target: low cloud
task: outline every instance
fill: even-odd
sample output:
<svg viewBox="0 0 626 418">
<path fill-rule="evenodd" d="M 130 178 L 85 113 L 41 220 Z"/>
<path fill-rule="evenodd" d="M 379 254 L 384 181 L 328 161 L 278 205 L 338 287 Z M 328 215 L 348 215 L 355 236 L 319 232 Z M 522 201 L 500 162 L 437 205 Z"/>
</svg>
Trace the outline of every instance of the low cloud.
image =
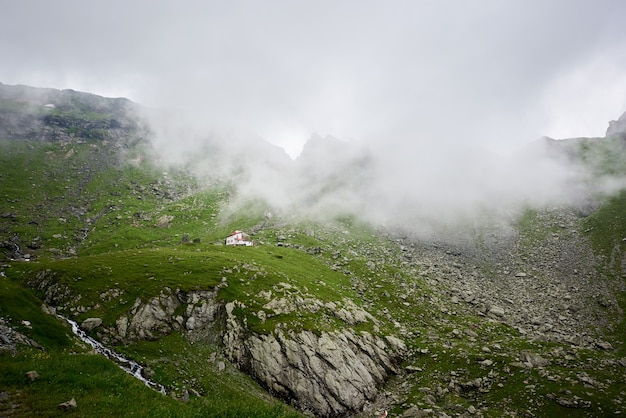
<svg viewBox="0 0 626 418">
<path fill-rule="evenodd" d="M 207 130 L 182 119 L 160 117 L 152 120 L 154 145 L 164 160 L 184 166 L 209 184 L 218 181 L 228 181 L 236 185 L 235 201 L 261 199 L 281 215 L 323 219 L 343 214 L 353 214 L 375 225 L 403 229 L 425 236 L 431 235 L 446 227 L 511 223 L 525 208 L 539 209 L 566 205 L 580 209 L 602 195 L 625 187 L 626 181 L 621 177 L 598 176 L 575 155 L 580 143 L 575 140 L 557 141 L 546 137 L 532 141 L 514 152 L 499 154 L 484 147 L 458 141 L 430 141 L 406 134 L 402 136 L 383 136 L 360 141 L 345 141 L 329 136 L 313 135 L 304 146 L 302 154 L 294 161 L 280 148 L 249 132 Z"/>
</svg>

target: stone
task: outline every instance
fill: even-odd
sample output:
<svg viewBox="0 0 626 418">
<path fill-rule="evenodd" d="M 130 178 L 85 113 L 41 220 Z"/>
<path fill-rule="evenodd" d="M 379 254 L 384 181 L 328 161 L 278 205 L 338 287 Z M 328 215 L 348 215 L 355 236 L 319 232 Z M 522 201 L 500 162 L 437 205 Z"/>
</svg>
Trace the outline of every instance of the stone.
<svg viewBox="0 0 626 418">
<path fill-rule="evenodd" d="M 504 317 L 505 313 L 505 310 L 501 307 L 496 305 L 492 305 L 489 309 L 487 313 L 498 317 Z"/>
<path fill-rule="evenodd" d="M 86 318 L 81 324 L 81 328 L 85 330 L 86 331 L 90 331 L 94 329 L 102 324 L 102 319 L 100 318 Z"/>
<path fill-rule="evenodd" d="M 153 378 L 156 372 L 151 368 L 149 367 L 143 367 L 141 371 L 141 375 L 145 378 L 149 380 Z"/>
<path fill-rule="evenodd" d="M 29 371 L 25 373 L 26 378 L 32 382 L 33 381 L 37 380 L 40 376 L 38 372 L 33 370 L 34 371 Z"/>
<path fill-rule="evenodd" d="M 405 411 L 402 415 L 403 418 L 423 418 L 431 416 L 432 409 L 419 409 L 418 407 L 414 406 Z"/>
<path fill-rule="evenodd" d="M 526 365 L 527 365 L 531 368 L 536 367 L 543 367 L 551 363 L 550 361 L 544 358 L 537 354 L 530 351 L 523 351 L 521 356 Z"/>
<path fill-rule="evenodd" d="M 126 338 L 128 329 L 128 317 L 124 316 L 122 316 L 116 320 L 116 328 L 118 335 L 122 338 Z"/>
<path fill-rule="evenodd" d="M 58 405 L 58 408 L 64 410 L 70 410 L 75 409 L 77 408 L 77 404 L 75 398 L 72 398 L 71 400 L 64 402 Z"/>
<path fill-rule="evenodd" d="M 54 315 L 56 314 L 56 308 L 50 306 L 44 303 L 44 304 L 41 305 L 41 309 L 45 314 Z"/>
<path fill-rule="evenodd" d="M 164 215 L 157 219 L 157 221 L 156 226 L 160 228 L 169 228 L 170 224 L 173 220 L 175 216 L 168 215 Z"/>
<path fill-rule="evenodd" d="M 474 331 L 470 329 L 465 329 L 467 330 L 464 330 L 465 335 L 466 335 L 471 338 L 477 338 L 478 336 L 478 334 Z"/>
<path fill-rule="evenodd" d="M 603 341 L 596 341 L 595 344 L 597 348 L 608 351 L 613 349 L 612 345 L 610 343 Z"/>
</svg>

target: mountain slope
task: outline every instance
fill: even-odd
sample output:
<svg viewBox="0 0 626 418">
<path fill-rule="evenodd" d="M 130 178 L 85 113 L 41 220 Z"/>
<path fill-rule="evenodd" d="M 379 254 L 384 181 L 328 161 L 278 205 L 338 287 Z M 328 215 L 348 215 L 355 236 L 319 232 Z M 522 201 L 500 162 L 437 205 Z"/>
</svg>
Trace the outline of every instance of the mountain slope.
<svg viewBox="0 0 626 418">
<path fill-rule="evenodd" d="M 503 416 L 604 416 L 620 413 L 625 395 L 625 341 L 626 193 L 594 194 L 583 211 L 578 207 L 527 208 L 508 222 L 486 216 L 487 221 L 436 227 L 428 238 L 408 227 L 389 230 L 343 210 L 320 218 L 283 212 L 227 179 L 206 184 L 185 167 L 162 166 L 143 138 L 144 129 L 127 114 L 114 115 L 127 129 L 100 126 L 101 135 L 68 130 L 81 108 L 110 118 L 119 101 L 72 93 L 74 101 L 63 110 L 60 135 L 48 135 L 50 120 L 18 109 L 25 96 L 3 96 L 2 109 L 12 108 L 12 123 L 4 124 L 0 170 L 3 197 L 0 222 L 3 260 L 1 281 L 2 353 L 1 408 L 6 414 L 53 416 L 58 404 L 74 397 L 78 404 L 75 415 L 142 414 L 170 416 L 295 416 L 303 412 L 321 416 L 373 416 L 385 409 L 398 416 Z M 54 310 L 79 322 L 98 317 L 101 324 L 87 331 L 105 344 L 145 365 L 150 378 L 166 386 L 172 397 L 162 397 L 84 349 L 49 311 Z M 617 132 L 605 138 L 558 142 L 553 152 L 584 162 L 597 179 L 626 175 L 623 141 Z M 359 154 L 345 167 L 335 161 L 332 168 L 347 175 L 339 181 L 322 168 L 314 192 L 316 202 L 332 191 L 358 183 L 360 171 L 370 172 L 373 157 Z M 224 247 L 223 240 L 234 228 L 251 232 L 255 247 Z M 315 170 L 326 151 L 318 149 L 305 166 L 288 166 L 287 170 Z M 23 374 L 34 368 L 43 377 L 30 383 Z M 121 394 L 129 390 L 137 401 L 131 408 Z M 14 130 L 19 119 L 23 130 Z"/>
</svg>

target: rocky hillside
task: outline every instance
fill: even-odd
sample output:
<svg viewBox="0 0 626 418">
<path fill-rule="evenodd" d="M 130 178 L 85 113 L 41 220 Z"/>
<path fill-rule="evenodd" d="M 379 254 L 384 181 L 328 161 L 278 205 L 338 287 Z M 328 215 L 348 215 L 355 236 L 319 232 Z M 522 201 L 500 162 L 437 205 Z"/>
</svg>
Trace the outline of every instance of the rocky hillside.
<svg viewBox="0 0 626 418">
<path fill-rule="evenodd" d="M 111 139 L 121 142 L 131 135 L 137 135 L 138 124 L 131 116 L 135 108 L 134 104 L 125 98 L 109 99 L 91 94 L 67 90 L 43 89 L 19 85 L 15 86 L 0 84 L 0 138 L 39 141 L 64 141 L 94 139 Z"/>
<path fill-rule="evenodd" d="M 128 113 L 129 101 L 72 92 L 0 85 L 1 209 L 0 351 L 0 411 L 7 416 L 51 416 L 63 402 L 78 416 L 129 414 L 175 416 L 379 416 L 385 409 L 392 416 L 613 416 L 623 413 L 626 400 L 626 320 L 626 193 L 615 187 L 611 193 L 590 194 L 585 204 L 522 208 L 508 217 L 486 217 L 479 221 L 437 226 L 428 236 L 411 228 L 384 227 L 345 211 L 314 217 L 278 210 L 250 189 L 227 178 L 206 183 L 187 167 L 164 166 L 147 150 L 146 129 Z M 311 204 L 322 201 L 330 190 L 360 188 L 360 170 L 372 177 L 371 156 L 330 138 L 316 139 L 295 165 L 283 164 L 273 150 L 267 155 L 273 170 L 303 170 L 318 175 Z M 626 173 L 626 150 L 619 121 L 611 124 L 606 137 L 549 142 L 557 156 L 583 163 L 596 178 L 620 180 Z M 75 319 L 89 335 L 144 366 L 144 376 L 166 387 L 167 396 L 156 393 L 80 343 L 56 314 Z M 225 247 L 223 239 L 235 228 L 251 233 L 254 247 Z M 339 182 L 316 162 L 327 154 L 324 144 L 341 150 L 331 168 L 345 174 Z M 142 407 L 124 402 L 129 391 Z M 192 165 L 199 165 L 203 155 L 196 154 Z M 247 147 L 231 154 L 240 159 Z"/>
</svg>

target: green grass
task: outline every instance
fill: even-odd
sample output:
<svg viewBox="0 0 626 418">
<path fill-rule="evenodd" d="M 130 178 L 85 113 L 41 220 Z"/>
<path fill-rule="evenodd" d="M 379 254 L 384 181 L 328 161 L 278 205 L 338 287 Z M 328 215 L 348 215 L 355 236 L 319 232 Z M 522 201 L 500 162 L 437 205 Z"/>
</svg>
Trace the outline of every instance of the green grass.
<svg viewBox="0 0 626 418">
<path fill-rule="evenodd" d="M 145 341 L 117 349 L 156 369 L 155 379 L 165 385 L 180 398 L 184 388 L 194 389 L 203 396 L 192 396 L 188 404 L 156 393 L 122 371 L 111 362 L 99 356 L 86 354 L 75 343 L 68 328 L 55 317 L 43 313 L 40 308 L 42 301 L 18 283 L 20 278 L 31 274 L 44 266 L 33 263 L 16 263 L 6 271 L 13 280 L 4 276 L 0 284 L 0 316 L 9 319 L 13 327 L 46 347 L 45 351 L 22 348 L 17 355 L 0 352 L 0 367 L 3 371 L 0 381 L 0 391 L 6 391 L 20 406 L 19 411 L 31 416 L 59 416 L 63 413 L 56 406 L 74 397 L 80 407 L 71 414 L 77 416 L 242 416 L 288 417 L 301 415 L 276 400 L 272 399 L 247 376 L 229 366 L 225 373 L 219 372 L 216 364 L 207 364 L 210 354 L 216 352 L 218 348 L 201 343 L 191 344 L 179 334 L 173 334 L 153 342 Z M 225 251 L 212 256 L 224 258 L 198 270 L 198 258 L 184 258 L 185 252 L 172 251 L 170 258 L 164 258 L 161 250 L 152 250 L 142 261 L 154 260 L 157 273 L 153 286 L 140 282 L 145 275 L 144 264 L 138 264 L 138 259 L 117 254 L 119 271 L 106 268 L 109 254 L 44 263 L 46 268 L 53 268 L 60 283 L 70 285 L 83 296 L 81 303 L 99 300 L 99 292 L 110 287 L 120 287 L 127 291 L 121 298 L 133 302 L 135 297 L 145 297 L 159 292 L 164 286 L 197 287 L 200 279 L 203 286 L 210 287 L 216 283 L 204 280 L 215 268 L 220 270 L 234 260 L 242 249 L 222 247 Z M 113 303 L 91 311 L 90 315 L 101 313 L 113 319 L 116 314 L 130 307 Z M 41 378 L 31 383 L 24 377 L 28 370 L 36 370 Z M 196 272 L 170 277 L 168 270 L 179 272 L 195 267 Z M 121 285 L 113 281 L 122 275 L 127 272 L 127 280 Z M 32 329 L 21 325 L 23 319 L 31 321 Z M 137 256 L 146 254 L 138 251 Z"/>
<path fill-rule="evenodd" d="M 584 232 L 589 236 L 596 254 L 603 258 L 602 268 L 599 274 L 605 275 L 622 284 L 626 281 L 626 264 L 623 259 L 626 252 L 626 191 L 623 191 L 609 198 L 599 209 L 586 219 L 583 224 Z M 621 316 L 613 319 L 616 325 L 613 330 L 614 337 L 622 343 L 619 348 L 619 355 L 626 356 L 626 318 L 623 313 L 626 312 L 626 292 L 616 292 L 616 298 L 622 312 Z M 619 284 L 614 285 L 619 288 Z"/>
<path fill-rule="evenodd" d="M 102 356 L 82 353 L 52 353 L 30 350 L 24 350 L 15 356 L 0 354 L 0 391 L 5 391 L 18 406 L 17 412 L 25 416 L 41 416 L 52 417 L 69 415 L 79 417 L 107 416 L 204 417 L 243 417 L 250 416 L 273 417 L 295 417 L 300 415 L 275 400 L 256 397 L 245 391 L 245 386 L 240 386 L 236 394 L 228 390 L 228 380 L 215 378 L 213 382 L 201 382 L 208 385 L 202 397 L 192 396 L 188 403 L 165 396 L 147 387 Z M 77 401 L 77 409 L 66 412 L 56 406 L 72 398 Z M 29 370 L 36 370 L 40 377 L 32 382 L 24 376 Z M 261 393 L 260 389 L 255 389 L 257 394 Z M 240 385 L 240 381 L 230 382 Z"/>
<path fill-rule="evenodd" d="M 583 224 L 584 232 L 590 236 L 594 249 L 597 254 L 605 257 L 609 262 L 609 266 L 613 271 L 616 276 L 622 273 L 620 260 L 615 259 L 616 255 L 623 253 L 626 248 L 626 213 L 626 191 L 623 191 L 613 196 L 608 198 L 601 207 L 586 219 Z"/>
<path fill-rule="evenodd" d="M 9 322 L 12 327 L 44 347 L 51 349 L 62 349 L 72 347 L 73 343 L 71 339 L 67 336 L 68 331 L 67 327 L 62 326 L 55 317 L 45 313 L 41 309 L 42 301 L 33 295 L 31 291 L 26 288 L 20 283 L 11 280 L 5 277 L 0 277 L 0 316 Z M 22 321 L 29 321 L 31 326 L 25 326 Z"/>
<path fill-rule="evenodd" d="M 225 278 L 228 286 L 222 289 L 219 296 L 224 301 L 245 300 L 248 307 L 246 314 L 253 330 L 267 332 L 280 322 L 301 326 L 306 329 L 320 329 L 319 315 L 302 312 L 273 317 L 271 311 L 267 311 L 270 317 L 265 323 L 258 323 L 254 315 L 268 301 L 258 296 L 262 291 L 273 290 L 275 295 L 291 295 L 296 290 L 283 290 L 282 282 L 291 285 L 304 296 L 308 295 L 324 302 L 342 303 L 343 298 L 353 296 L 349 278 L 331 269 L 319 260 L 299 250 L 272 246 L 236 247 L 208 244 L 190 244 L 167 247 L 118 251 L 62 260 L 51 260 L 17 264 L 7 271 L 8 275 L 16 279 L 25 277 L 31 284 L 38 272 L 49 270 L 54 277 L 54 281 L 71 289 L 73 295 L 82 295 L 77 305 L 89 308 L 88 312 L 77 317 L 101 316 L 107 324 L 113 324 L 118 317 L 129 310 L 137 298 L 146 301 L 158 295 L 165 288 L 184 291 L 212 289 Z M 100 294 L 112 288 L 120 289 L 124 295 L 110 301 L 102 301 Z"/>
<path fill-rule="evenodd" d="M 626 172 L 626 145 L 625 141 L 617 136 L 613 137 L 600 139 L 585 139 L 580 142 L 580 156 L 582 160 L 592 171 L 595 176 L 605 176 L 624 175 Z"/>
<path fill-rule="evenodd" d="M 185 390 L 191 392 L 190 399 L 207 410 L 231 414 L 237 411 L 237 416 L 255 415 L 301 416 L 295 411 L 269 396 L 261 387 L 248 376 L 236 369 L 219 355 L 219 347 L 202 342 L 191 344 L 179 334 L 172 334 L 157 341 L 141 341 L 121 349 L 125 354 L 146 364 L 155 371 L 154 379 L 166 385 L 170 391 L 180 398 Z M 223 363 L 224 370 L 220 371 L 220 363 Z"/>
</svg>

